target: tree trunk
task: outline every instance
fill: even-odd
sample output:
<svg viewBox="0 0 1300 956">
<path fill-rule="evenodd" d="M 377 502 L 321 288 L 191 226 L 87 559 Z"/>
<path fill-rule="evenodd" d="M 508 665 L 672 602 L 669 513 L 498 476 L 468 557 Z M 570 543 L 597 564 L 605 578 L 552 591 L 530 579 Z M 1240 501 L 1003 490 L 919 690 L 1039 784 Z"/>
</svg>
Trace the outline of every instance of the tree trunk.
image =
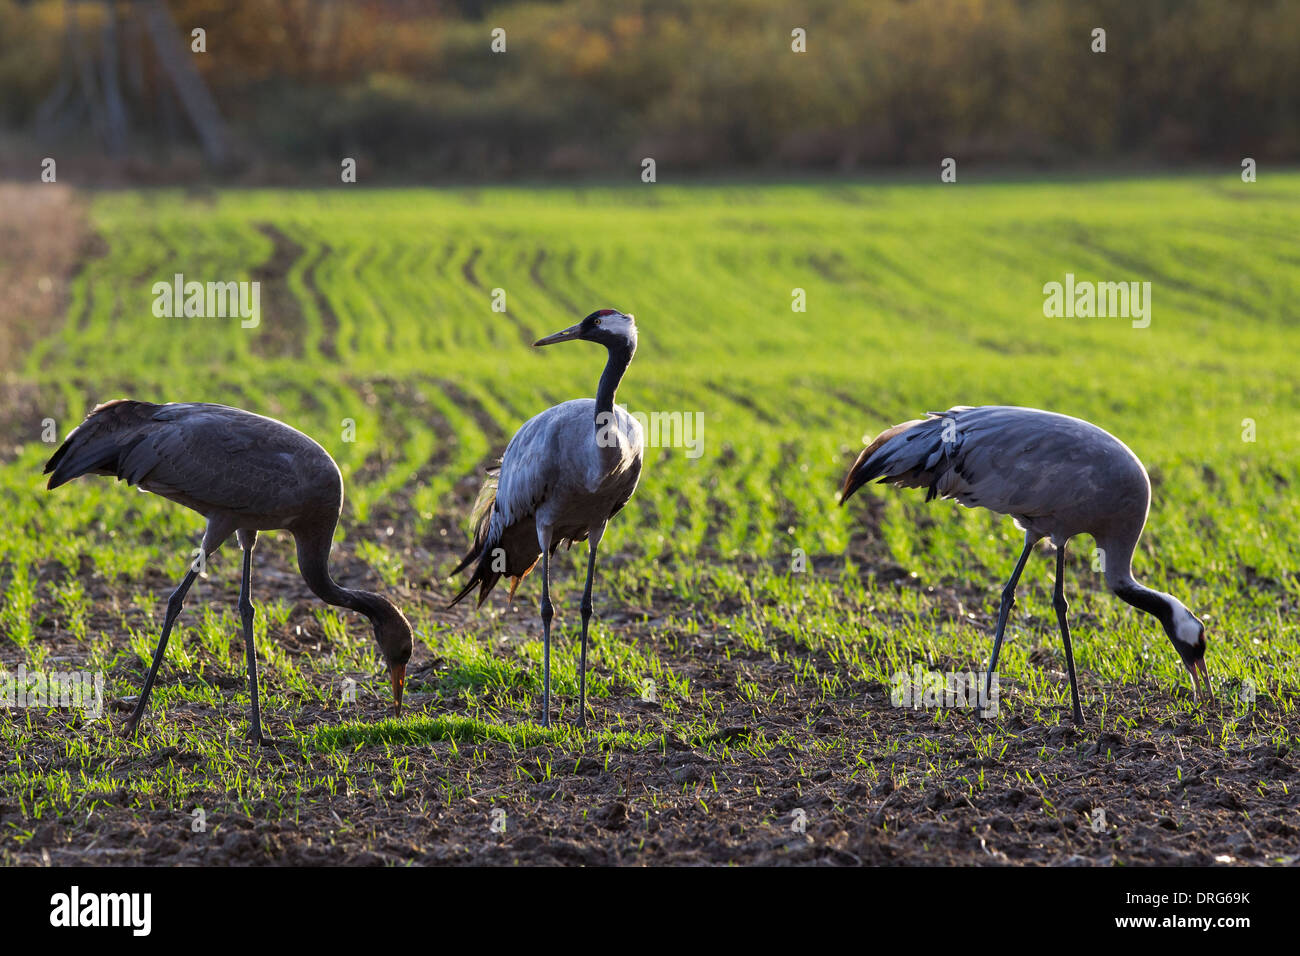
<svg viewBox="0 0 1300 956">
<path fill-rule="evenodd" d="M 231 145 L 224 121 L 209 90 L 191 60 L 191 55 L 179 32 L 174 20 L 162 0 L 145 0 L 141 5 L 145 22 L 160 62 L 199 138 L 205 157 L 212 166 L 219 168 L 227 167 L 232 158 Z"/>
</svg>

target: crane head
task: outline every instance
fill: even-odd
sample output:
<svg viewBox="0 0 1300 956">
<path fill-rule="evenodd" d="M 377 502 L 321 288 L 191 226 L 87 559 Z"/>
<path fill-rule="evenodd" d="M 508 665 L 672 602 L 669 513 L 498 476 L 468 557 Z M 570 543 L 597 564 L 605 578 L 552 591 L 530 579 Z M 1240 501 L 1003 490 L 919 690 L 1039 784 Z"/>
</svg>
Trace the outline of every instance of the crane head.
<svg viewBox="0 0 1300 956">
<path fill-rule="evenodd" d="M 1207 644 L 1203 624 L 1190 610 L 1173 600 L 1174 607 L 1164 626 L 1191 677 L 1194 697 L 1200 698 L 1199 689 L 1203 685 L 1205 696 L 1213 700 L 1213 692 L 1204 659 Z"/>
<path fill-rule="evenodd" d="M 413 649 L 413 631 L 409 622 L 397 607 L 380 597 L 375 603 L 374 612 L 371 617 L 376 639 L 389 671 L 390 682 L 393 690 L 394 716 L 400 715 L 407 665 Z"/>
<path fill-rule="evenodd" d="M 579 323 L 536 341 L 533 346 L 538 347 L 579 339 L 595 342 L 611 349 L 623 349 L 636 350 L 637 332 L 634 316 L 611 309 L 601 309 L 590 314 Z"/>
</svg>

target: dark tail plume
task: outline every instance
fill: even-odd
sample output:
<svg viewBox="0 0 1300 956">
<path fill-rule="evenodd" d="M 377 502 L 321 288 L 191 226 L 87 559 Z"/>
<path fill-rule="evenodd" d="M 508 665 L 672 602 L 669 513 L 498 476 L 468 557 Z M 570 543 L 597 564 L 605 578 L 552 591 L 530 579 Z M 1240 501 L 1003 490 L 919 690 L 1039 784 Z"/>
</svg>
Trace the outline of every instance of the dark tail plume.
<svg viewBox="0 0 1300 956">
<path fill-rule="evenodd" d="M 846 475 L 840 492 L 839 501 L 842 506 L 861 486 L 875 478 L 882 477 L 887 480 L 895 476 L 886 473 L 888 469 L 887 461 L 893 457 L 893 447 L 886 447 L 896 437 L 919 425 L 924 424 L 925 420 L 917 419 L 895 425 L 885 430 L 863 449 Z"/>
<path fill-rule="evenodd" d="M 478 565 L 469 580 L 448 605 L 452 607 L 464 599 L 477 586 L 479 590 L 477 605 L 481 605 L 500 577 L 500 572 L 492 571 L 487 544 L 499 480 L 499 466 L 489 470 L 471 513 L 471 524 L 474 529 L 474 536 L 469 550 L 451 574 L 453 578 L 477 559 Z"/>
<path fill-rule="evenodd" d="M 45 464 L 44 473 L 50 475 L 47 487 L 52 490 L 84 474 L 104 474 L 122 477 L 120 463 L 145 436 L 154 414 L 160 406 L 156 404 L 129 400 L 116 400 L 97 406 L 78 427 L 73 430 Z"/>
<path fill-rule="evenodd" d="M 493 532 L 492 521 L 499 481 L 499 468 L 492 468 L 488 473 L 471 514 L 474 536 L 470 549 L 453 572 L 453 577 L 477 561 L 473 574 L 447 607 L 454 606 L 478 588 L 477 605 L 481 605 L 502 577 L 511 577 L 510 594 L 512 598 L 521 581 L 535 566 L 540 555 L 534 523 L 530 520 Z"/>
<path fill-rule="evenodd" d="M 840 505 L 846 502 L 859 487 L 876 478 L 905 487 L 927 487 L 926 502 L 938 496 L 940 478 L 952 468 L 954 455 L 959 455 L 959 434 L 948 429 L 961 414 L 972 410 L 970 406 L 956 405 L 944 412 L 927 412 L 927 417 L 900 423 L 884 431 L 865 447 L 846 476 L 840 494 Z"/>
</svg>

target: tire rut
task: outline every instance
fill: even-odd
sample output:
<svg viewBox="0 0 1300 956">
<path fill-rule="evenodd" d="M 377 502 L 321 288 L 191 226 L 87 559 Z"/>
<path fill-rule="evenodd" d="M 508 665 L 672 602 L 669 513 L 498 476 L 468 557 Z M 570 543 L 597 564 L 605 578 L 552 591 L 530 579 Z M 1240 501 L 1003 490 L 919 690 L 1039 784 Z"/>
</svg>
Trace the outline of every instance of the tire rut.
<svg viewBox="0 0 1300 956">
<path fill-rule="evenodd" d="M 487 291 L 478 278 L 474 267 L 483 252 L 481 247 L 475 246 L 461 267 L 462 275 L 471 287 L 482 292 Z M 530 348 L 535 337 L 521 322 L 510 313 L 507 303 L 507 311 L 493 314 L 503 316 L 514 327 L 521 342 Z"/>
</svg>

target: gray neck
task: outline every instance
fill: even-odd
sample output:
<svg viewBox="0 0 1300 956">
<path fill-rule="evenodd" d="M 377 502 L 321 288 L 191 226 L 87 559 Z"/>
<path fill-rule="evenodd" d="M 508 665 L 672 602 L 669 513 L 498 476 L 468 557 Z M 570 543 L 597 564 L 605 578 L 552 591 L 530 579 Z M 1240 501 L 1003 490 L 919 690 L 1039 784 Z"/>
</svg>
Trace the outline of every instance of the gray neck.
<svg viewBox="0 0 1300 956">
<path fill-rule="evenodd" d="M 1166 630 L 1172 632 L 1174 607 L 1170 596 L 1146 587 L 1134 581 L 1128 585 L 1114 588 L 1114 593 L 1129 604 L 1146 612 L 1157 618 Z"/>
<path fill-rule="evenodd" d="M 330 534 L 322 537 L 296 538 L 297 550 L 300 572 L 311 590 L 323 601 L 330 605 L 350 609 L 362 614 L 373 624 L 377 625 L 383 614 L 396 608 L 383 596 L 366 591 L 343 588 L 334 581 L 329 571 L 328 564 L 333 529 Z"/>
<path fill-rule="evenodd" d="M 1133 577 L 1131 564 L 1135 543 L 1115 543 L 1098 540 L 1097 545 L 1104 554 L 1104 573 L 1108 587 L 1125 602 L 1157 618 L 1167 631 L 1171 628 L 1176 602 L 1171 596 L 1144 586 Z"/>
</svg>

